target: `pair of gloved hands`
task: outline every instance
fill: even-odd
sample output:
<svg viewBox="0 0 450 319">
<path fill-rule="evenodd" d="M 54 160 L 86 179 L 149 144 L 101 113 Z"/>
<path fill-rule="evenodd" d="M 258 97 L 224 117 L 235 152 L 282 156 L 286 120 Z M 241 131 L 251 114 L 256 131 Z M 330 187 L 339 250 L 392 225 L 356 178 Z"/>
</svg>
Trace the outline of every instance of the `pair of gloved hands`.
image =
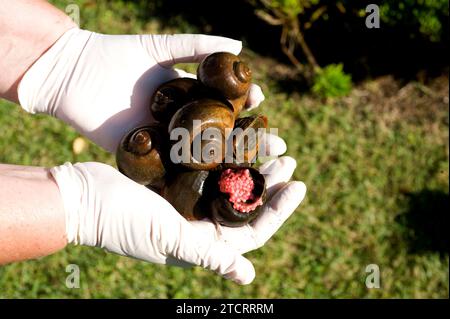
<svg viewBox="0 0 450 319">
<path fill-rule="evenodd" d="M 248 284 L 255 278 L 254 266 L 242 254 L 260 247 L 273 235 L 297 207 L 305 196 L 306 188 L 302 182 L 289 182 L 296 165 L 295 160 L 289 157 L 282 157 L 264 164 L 260 169 L 266 178 L 269 199 L 259 217 L 249 225 L 236 228 L 219 226 L 207 221 L 188 222 L 165 200 L 157 194 L 129 179 L 110 166 L 95 162 L 71 164 L 67 163 L 50 170 L 59 188 L 65 209 L 67 239 L 69 243 L 100 247 L 112 252 L 156 263 L 183 265 L 195 264 L 210 269 L 240 284 Z M 241 50 L 241 42 L 225 38 L 202 35 L 104 35 L 74 28 L 66 32 L 27 72 L 21 81 L 18 91 L 21 106 L 30 113 L 45 113 L 59 118 L 108 151 L 114 152 L 122 136 L 132 128 L 148 123 L 151 116 L 148 106 L 151 95 L 159 84 L 180 76 L 196 77 L 191 74 L 171 68 L 176 63 L 199 62 L 208 54 L 219 51 L 227 51 L 238 55 Z M 264 145 L 269 155 L 280 155 L 286 151 L 286 145 L 280 138 L 266 134 Z M 247 108 L 257 107 L 264 97 L 259 86 L 253 84 L 246 104 Z"/>
</svg>

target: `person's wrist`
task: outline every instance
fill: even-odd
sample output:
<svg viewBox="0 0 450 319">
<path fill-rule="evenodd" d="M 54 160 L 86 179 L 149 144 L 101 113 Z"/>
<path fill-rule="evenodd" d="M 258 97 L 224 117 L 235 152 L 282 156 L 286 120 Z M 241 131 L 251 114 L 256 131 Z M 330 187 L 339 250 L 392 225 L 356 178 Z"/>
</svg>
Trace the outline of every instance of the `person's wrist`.
<svg viewBox="0 0 450 319">
<path fill-rule="evenodd" d="M 16 103 L 20 103 L 19 96 L 19 90 L 20 84 L 24 76 L 27 72 L 58 40 L 62 36 L 69 30 L 74 28 L 78 28 L 77 24 L 68 16 L 63 16 L 50 27 L 45 30 L 38 31 L 39 33 L 27 35 L 27 38 L 16 38 L 14 41 L 16 47 L 21 46 L 21 51 L 18 57 L 15 57 L 14 64 L 14 68 L 7 64 L 5 68 L 3 68 L 4 73 L 3 75 L 4 79 L 0 88 L 0 97 Z"/>
<path fill-rule="evenodd" d="M 82 202 L 83 194 L 83 177 L 74 165 L 70 163 L 65 163 L 65 164 L 48 169 L 58 187 L 64 207 L 66 236 L 68 244 L 81 244 L 78 234 L 79 230 L 80 215 L 80 206 Z"/>
</svg>

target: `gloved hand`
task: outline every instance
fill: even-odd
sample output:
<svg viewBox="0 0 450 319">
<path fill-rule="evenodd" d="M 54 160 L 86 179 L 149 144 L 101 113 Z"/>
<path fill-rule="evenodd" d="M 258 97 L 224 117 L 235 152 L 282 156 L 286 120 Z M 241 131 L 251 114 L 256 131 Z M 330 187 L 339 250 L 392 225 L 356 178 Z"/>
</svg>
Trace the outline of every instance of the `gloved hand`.
<svg viewBox="0 0 450 319">
<path fill-rule="evenodd" d="M 240 254 L 261 247 L 291 214 L 304 198 L 306 188 L 302 182 L 288 182 L 295 168 L 295 161 L 289 157 L 282 157 L 265 164 L 261 167 L 261 172 L 265 174 L 270 198 L 264 207 L 260 216 L 250 224 L 239 228 L 215 227 L 209 220 L 189 222 L 176 212 L 170 204 L 157 194 L 129 179 L 108 165 L 91 162 L 87 163 L 67 164 L 52 168 L 51 172 L 59 187 L 65 209 L 67 238 L 69 243 L 100 247 L 115 253 L 155 263 L 181 265 L 200 265 L 240 284 L 248 284 L 255 278 L 255 271 L 250 261 Z"/>
<path fill-rule="evenodd" d="M 49 114 L 62 120 L 102 147 L 111 152 L 115 152 L 117 145 L 124 134 L 137 126 L 151 123 L 152 119 L 149 107 L 150 98 L 157 86 L 164 82 L 181 76 L 194 77 L 194 75 L 171 68 L 175 63 L 200 62 L 206 55 L 219 51 L 227 51 L 238 55 L 242 47 L 241 42 L 221 37 L 201 35 L 104 35 L 72 27 L 26 72 L 20 83 L 18 93 L 21 106 L 28 112 Z M 265 98 L 259 86 L 252 85 L 246 107 L 255 107 Z"/>
</svg>

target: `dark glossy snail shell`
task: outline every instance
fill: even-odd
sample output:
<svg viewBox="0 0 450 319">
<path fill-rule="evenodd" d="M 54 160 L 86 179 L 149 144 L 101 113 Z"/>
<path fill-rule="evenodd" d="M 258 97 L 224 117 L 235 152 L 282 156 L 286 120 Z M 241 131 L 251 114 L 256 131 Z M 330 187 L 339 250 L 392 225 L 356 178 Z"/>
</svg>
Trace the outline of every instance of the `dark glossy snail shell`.
<svg viewBox="0 0 450 319">
<path fill-rule="evenodd" d="M 197 72 L 197 77 L 199 81 L 209 88 L 219 92 L 233 105 L 236 118 L 242 109 L 247 99 L 251 83 L 252 76 L 250 68 L 236 55 L 226 52 L 218 52 L 207 56 L 199 65 Z"/>
<path fill-rule="evenodd" d="M 184 153 L 188 157 L 180 164 L 188 169 L 200 170 L 209 170 L 218 166 L 223 160 L 225 156 L 227 136 L 233 127 L 235 119 L 233 112 L 229 105 L 223 103 L 212 99 L 201 99 L 189 103 L 177 111 L 172 118 L 168 127 L 169 134 L 176 135 L 175 128 L 181 128 L 186 129 L 189 134 L 188 145 L 185 145 Z M 180 139 L 172 141 L 172 144 L 181 143 Z M 205 135 L 210 136 L 206 140 Z"/>
<path fill-rule="evenodd" d="M 235 126 L 233 132 L 233 163 L 247 165 L 252 165 L 256 162 L 259 149 L 259 144 L 262 140 L 263 134 L 268 125 L 267 117 L 260 115 L 253 116 L 238 118 L 235 122 Z"/>
<path fill-rule="evenodd" d="M 165 175 L 165 170 L 162 157 L 162 138 L 160 132 L 160 128 L 155 126 L 144 126 L 133 129 L 124 136 L 121 141 L 116 152 L 116 160 L 119 171 L 131 179 L 140 184 L 158 187 L 163 183 L 163 179 Z"/>
<path fill-rule="evenodd" d="M 178 78 L 161 84 L 152 95 L 150 102 L 150 110 L 154 118 L 159 122 L 168 124 L 173 116 L 181 107 L 190 102 L 208 95 L 207 90 L 198 80 L 190 78 Z"/>
<path fill-rule="evenodd" d="M 206 217 L 205 202 L 206 198 L 203 197 L 205 182 L 209 175 L 210 171 L 189 171 L 185 172 L 181 172 L 168 178 L 166 183 L 161 193 L 164 198 L 171 203 L 174 208 L 183 216 L 188 220 L 200 220 Z"/>
</svg>

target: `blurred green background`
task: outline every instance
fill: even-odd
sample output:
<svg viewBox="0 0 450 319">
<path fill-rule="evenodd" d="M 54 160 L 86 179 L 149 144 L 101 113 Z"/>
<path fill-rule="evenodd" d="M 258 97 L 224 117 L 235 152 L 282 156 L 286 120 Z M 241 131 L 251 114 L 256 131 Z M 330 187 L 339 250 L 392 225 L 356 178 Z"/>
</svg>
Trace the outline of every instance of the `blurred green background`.
<svg viewBox="0 0 450 319">
<path fill-rule="evenodd" d="M 311 0 L 247 1 L 95 1 L 89 0 L 52 2 L 64 11 L 70 3 L 79 5 L 82 27 L 94 31 L 114 34 L 127 33 L 167 33 L 196 32 L 228 36 L 245 41 L 243 56 L 252 68 L 256 83 L 262 86 L 267 98 L 257 111 L 266 114 L 288 144 L 288 155 L 295 157 L 299 164 L 294 176 L 308 185 L 307 197 L 296 212 L 264 247 L 247 255 L 255 265 L 257 276 L 252 285 L 240 287 L 200 268 L 187 270 L 150 264 L 106 253 L 99 249 L 72 246 L 45 258 L 0 267 L 0 298 L 366 298 L 449 298 L 449 233 L 448 229 L 449 179 L 448 1 L 380 1 L 381 29 L 365 28 L 365 2 Z M 100 161 L 115 165 L 114 158 L 91 143 L 81 153 L 73 151 L 73 142 L 80 135 L 58 120 L 41 115 L 31 116 L 12 103 L 0 100 L 0 163 L 52 166 L 68 161 Z M 81 271 L 81 288 L 72 290 L 65 286 L 67 264 L 77 264 Z M 365 284 L 368 264 L 378 264 L 381 274 L 381 288 L 369 290 Z M 185 65 L 188 70 L 195 70 L 195 66 Z"/>
</svg>

